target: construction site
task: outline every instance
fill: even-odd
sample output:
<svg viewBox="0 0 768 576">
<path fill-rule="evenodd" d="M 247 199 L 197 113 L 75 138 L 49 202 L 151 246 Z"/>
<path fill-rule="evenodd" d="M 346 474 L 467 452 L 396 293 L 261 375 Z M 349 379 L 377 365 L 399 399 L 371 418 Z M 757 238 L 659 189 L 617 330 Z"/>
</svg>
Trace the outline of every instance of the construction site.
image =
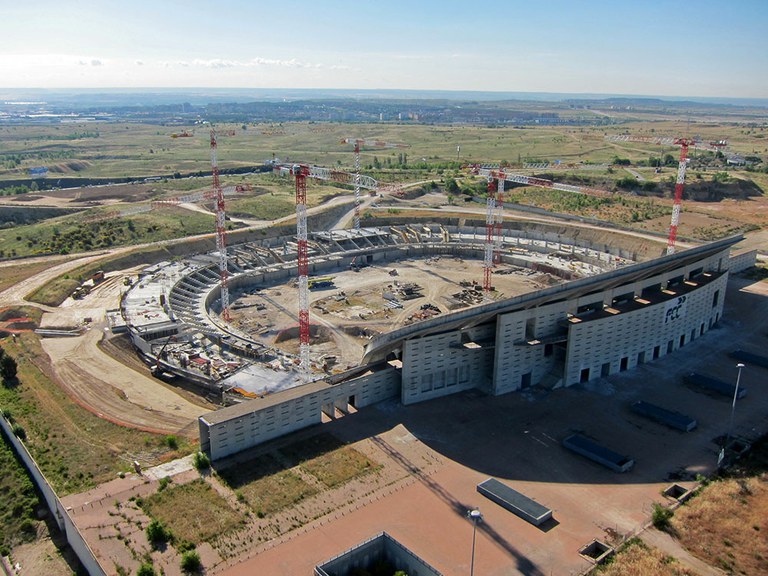
<svg viewBox="0 0 768 576">
<path fill-rule="evenodd" d="M 100 572 L 108 575 L 148 554 L 171 574 L 178 559 L 174 548 L 152 552 L 139 525 L 148 522 L 148 510 L 135 502 L 151 497 L 160 479 L 172 478 L 179 488 L 209 486 L 220 496 L 216 512 L 235 515 L 238 526 L 195 540 L 207 572 L 237 575 L 251 572 L 331 574 L 331 567 L 354 562 L 337 555 L 346 548 L 351 558 L 363 538 L 382 539 L 423 574 L 461 574 L 467 567 L 460 541 L 467 509 L 478 507 L 475 491 L 500 506 L 481 501 L 488 522 L 480 529 L 485 555 L 478 565 L 488 574 L 581 573 L 648 516 L 631 503 L 651 504 L 671 477 L 680 481 L 670 494 L 688 493 L 695 477 L 715 460 L 706 438 L 680 439 L 638 423 L 624 408 L 630 399 L 659 421 L 683 421 L 686 433 L 700 425 L 712 437 L 719 425 L 710 412 L 717 402 L 688 390 L 643 385 L 643 380 L 669 371 L 682 348 L 711 350 L 723 325 L 733 276 L 755 264 L 755 251 L 738 251 L 739 233 L 708 243 L 677 242 L 688 146 L 709 145 L 683 139 L 671 224 L 666 236 L 581 220 L 504 215 L 505 186 L 527 185 L 598 197 L 607 192 L 516 173 L 499 166 L 469 165 L 466 173 L 487 182 L 487 195 L 477 207 L 441 206 L 442 214 L 363 223 L 363 206 L 406 196 L 358 173 L 360 146 L 400 147 L 382 142 L 344 139 L 355 146 L 356 174 L 276 160 L 271 169 L 295 185 L 296 228 L 264 231 L 234 243 L 228 236 L 225 197 L 234 191 L 219 185 L 216 135 L 211 129 L 212 191 L 168 200 L 182 204 L 205 198 L 215 204 L 215 248 L 116 273 L 95 272 L 62 307 L 85 311 L 103 294 L 119 295 L 119 307 L 107 310 L 107 331 L 126 335 L 154 375 L 159 401 L 135 389 L 151 419 L 189 434 L 196 425 L 200 451 L 212 462 L 217 475 L 197 474 L 189 458 L 130 474 L 61 502 L 57 512 L 76 527 Z M 307 217 L 306 192 L 313 179 L 337 182 L 355 193 L 347 207 L 349 225 L 312 228 Z M 755 429 L 724 440 L 723 450 L 731 453 L 762 429 L 761 401 L 748 408 Z M 340 479 L 330 478 L 312 462 L 338 457 L 345 459 Z M 269 503 L 269 492 L 282 493 L 293 481 L 304 487 L 289 503 Z M 198 395 L 192 402 L 172 401 L 173 389 Z M 99 337 L 98 332 L 63 334 L 48 326 L 49 336 Z M 46 350 L 70 350 L 64 339 L 49 339 Z M 593 507 L 598 494 L 619 511 Z M 680 448 L 655 455 L 657 441 Z M 686 370 L 692 371 L 695 354 L 687 354 Z M 740 310 L 749 296 L 738 295 Z"/>
</svg>

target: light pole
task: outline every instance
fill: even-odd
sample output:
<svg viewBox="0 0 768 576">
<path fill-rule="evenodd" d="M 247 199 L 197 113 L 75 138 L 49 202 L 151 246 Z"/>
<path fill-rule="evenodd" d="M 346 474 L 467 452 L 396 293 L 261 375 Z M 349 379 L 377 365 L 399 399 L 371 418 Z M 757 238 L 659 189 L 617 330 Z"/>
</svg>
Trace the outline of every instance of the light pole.
<svg viewBox="0 0 768 576">
<path fill-rule="evenodd" d="M 476 530 L 478 522 L 482 522 L 482 515 L 478 509 L 474 509 L 467 512 L 467 516 L 472 520 L 473 524 L 472 550 L 471 555 L 470 576 L 474 576 L 474 560 L 475 552 Z"/>
<path fill-rule="evenodd" d="M 733 428 L 735 408 L 739 389 L 740 379 L 742 369 L 745 365 L 742 363 L 738 363 L 737 366 L 738 370 L 736 383 L 733 396 L 732 403 L 729 426 L 728 431 L 726 437 L 725 447 L 727 448 Z"/>
</svg>

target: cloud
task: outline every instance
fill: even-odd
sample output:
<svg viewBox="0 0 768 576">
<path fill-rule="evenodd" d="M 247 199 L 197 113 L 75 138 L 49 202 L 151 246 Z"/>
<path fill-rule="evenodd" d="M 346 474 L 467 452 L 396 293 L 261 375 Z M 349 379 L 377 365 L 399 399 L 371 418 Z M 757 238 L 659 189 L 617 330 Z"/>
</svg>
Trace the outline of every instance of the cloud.
<svg viewBox="0 0 768 576">
<path fill-rule="evenodd" d="M 210 59 L 196 59 L 189 61 L 181 61 L 163 62 L 162 65 L 167 68 L 176 66 L 215 69 L 249 68 L 260 67 L 271 67 L 284 68 L 307 69 L 349 70 L 350 67 L 342 65 L 327 65 L 320 63 L 313 63 L 303 62 L 294 58 L 285 60 L 256 57 L 248 60 Z"/>
<path fill-rule="evenodd" d="M 78 65 L 83 66 L 102 66 L 103 64 L 102 60 L 93 58 L 89 61 L 85 60 L 82 59 L 78 60 Z"/>
<path fill-rule="evenodd" d="M 144 64 L 144 62 L 140 60 L 136 60 L 135 63 L 138 66 L 143 66 Z"/>
<path fill-rule="evenodd" d="M 100 66 L 102 65 L 102 61 L 98 59 L 92 59 L 90 63 L 92 67 L 93 66 Z"/>
</svg>

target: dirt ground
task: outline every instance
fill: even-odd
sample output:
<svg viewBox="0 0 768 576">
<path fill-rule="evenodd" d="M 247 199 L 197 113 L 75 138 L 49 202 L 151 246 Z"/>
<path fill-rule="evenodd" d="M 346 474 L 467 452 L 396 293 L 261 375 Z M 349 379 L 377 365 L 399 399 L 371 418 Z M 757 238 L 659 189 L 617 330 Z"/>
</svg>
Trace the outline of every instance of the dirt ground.
<svg viewBox="0 0 768 576">
<path fill-rule="evenodd" d="M 705 395 L 681 383 L 681 375 L 694 369 L 728 380 L 735 378 L 735 362 L 726 354 L 737 347 L 759 353 L 768 347 L 768 285 L 735 278 L 730 281 L 724 317 L 719 326 L 680 351 L 638 369 L 572 388 L 488 397 L 474 391 L 405 407 L 394 401 L 382 403 L 301 433 L 330 432 L 384 466 L 381 475 L 365 476 L 329 493 L 322 493 L 279 515 L 249 522 L 246 530 L 228 538 L 225 545 L 201 547 L 206 573 L 236 576 L 255 573 L 289 575 L 312 573 L 312 567 L 384 530 L 447 576 L 469 572 L 472 526 L 465 516 L 468 509 L 479 507 L 484 521 L 478 526 L 475 565 L 478 574 L 535 576 L 579 574 L 592 564 L 577 551 L 595 538 L 611 544 L 619 538 L 639 533 L 648 523 L 654 502 L 670 504 L 660 493 L 674 481 L 693 488 L 697 474 L 710 474 L 716 466 L 719 438 L 728 424 L 730 399 Z M 138 494 L 157 490 L 156 482 L 126 478 L 118 491 L 113 482 L 84 495 L 70 496 L 67 501 L 97 554 L 106 554 L 120 541 L 99 539 L 96 526 L 113 523 L 106 510 Z M 490 475 L 554 510 L 554 520 L 537 529 L 479 495 L 474 487 Z M 766 369 L 746 366 L 741 383 L 751 391 L 737 406 L 734 433 L 749 440 L 768 432 L 768 396 L 762 393 Z M 627 474 L 613 473 L 565 450 L 559 442 L 577 430 L 636 460 L 635 468 Z M 698 428 L 689 434 L 671 430 L 630 413 L 627 405 L 640 398 L 692 415 L 698 420 Z M 241 466 L 266 446 L 229 463 Z M 158 557 L 157 563 L 171 567 L 175 562 Z M 236 507 L 236 498 L 230 493 L 228 499 Z M 294 442 L 296 436 L 281 441 Z"/>
<path fill-rule="evenodd" d="M 58 308 L 43 315 L 40 327 L 57 328 L 83 328 L 83 334 L 78 337 L 41 339 L 43 348 L 50 358 L 53 372 L 60 384 L 83 404 L 112 421 L 133 427 L 167 433 L 179 433 L 191 436 L 196 436 L 196 418 L 213 407 L 197 396 L 180 394 L 147 374 L 143 374 L 120 362 L 105 352 L 98 344 L 107 334 L 105 310 L 118 307 L 123 273 L 108 275 L 107 279 L 81 300 L 68 299 Z"/>
<path fill-rule="evenodd" d="M 452 311 L 447 298 L 467 288 L 475 291 L 477 303 L 482 302 L 483 294 L 472 286 L 461 286 L 460 282 L 483 282 L 483 261 L 448 257 L 427 257 L 410 259 L 362 268 L 359 272 L 344 271 L 330 275 L 334 284 L 333 288 L 311 290 L 310 295 L 311 322 L 322 327 L 311 343 L 312 356 L 337 356 L 339 365 L 349 367 L 357 365 L 370 336 L 389 331 L 433 314 Z M 231 311 L 232 323 L 269 346 L 275 346 L 295 354 L 298 347 L 296 330 L 285 334 L 285 328 L 297 325 L 297 290 L 291 283 L 259 289 L 237 299 Z M 493 275 L 494 299 L 508 298 L 562 282 L 558 277 L 501 265 L 497 270 L 515 272 Z M 400 308 L 388 307 L 384 294 L 397 295 L 398 286 L 418 285 L 417 296 L 407 300 L 399 295 Z M 438 309 L 422 310 L 425 305 L 434 306 Z"/>
</svg>

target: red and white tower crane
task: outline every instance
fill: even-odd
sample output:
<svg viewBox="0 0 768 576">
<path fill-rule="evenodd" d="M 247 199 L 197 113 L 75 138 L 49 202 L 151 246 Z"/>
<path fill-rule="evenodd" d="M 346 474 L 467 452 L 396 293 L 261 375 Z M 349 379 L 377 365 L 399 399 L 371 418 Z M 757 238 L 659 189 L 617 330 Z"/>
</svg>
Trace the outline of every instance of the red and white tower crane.
<svg viewBox="0 0 768 576">
<path fill-rule="evenodd" d="M 483 277 L 483 288 L 488 298 L 492 289 L 492 269 L 501 259 L 501 244 L 503 220 L 503 199 L 505 183 L 504 171 L 492 171 L 488 176 L 488 189 L 486 219 L 486 239 L 484 252 Z"/>
<path fill-rule="evenodd" d="M 306 179 L 309 174 L 309 167 L 304 165 L 293 165 L 292 170 L 295 180 L 296 213 L 297 221 L 297 265 L 299 300 L 299 331 L 300 341 L 299 352 L 301 377 L 305 382 L 309 379 L 310 365 L 309 347 L 310 333 L 308 277 L 307 227 L 306 212 Z"/>
<path fill-rule="evenodd" d="M 305 382 L 309 380 L 310 370 L 310 322 L 309 309 L 308 266 L 308 235 L 306 202 L 307 178 L 334 181 L 348 184 L 354 181 L 362 187 L 375 191 L 379 185 L 375 179 L 358 174 L 354 175 L 344 172 L 302 164 L 295 164 L 288 166 L 281 165 L 275 166 L 275 170 L 281 173 L 289 173 L 293 175 L 295 180 L 296 213 L 297 225 L 297 267 L 299 298 L 299 355 L 300 365 L 299 370 L 302 378 Z"/>
<path fill-rule="evenodd" d="M 560 183 L 537 177 L 510 173 L 497 167 L 474 165 L 470 167 L 471 172 L 488 179 L 488 195 L 486 217 L 486 239 L 484 252 L 483 279 L 483 287 L 487 298 L 492 288 L 491 278 L 493 266 L 499 263 L 501 255 L 503 227 L 503 199 L 506 182 L 560 190 L 573 193 L 600 196 L 612 196 L 611 192 L 599 189 Z"/>
<path fill-rule="evenodd" d="M 215 129 L 211 126 L 210 135 L 211 158 L 212 168 L 212 191 L 216 204 L 216 245 L 219 256 L 220 287 L 222 318 L 229 322 L 228 263 L 226 245 L 226 232 L 225 213 L 224 192 L 220 184 L 218 167 L 217 162 L 217 142 Z"/>
<path fill-rule="evenodd" d="M 689 148 L 696 148 L 711 151 L 718 151 L 727 145 L 727 141 L 705 142 L 696 139 L 684 138 L 638 136 L 625 134 L 605 137 L 611 141 L 619 141 L 646 142 L 651 144 L 672 145 L 680 146 L 680 157 L 674 193 L 673 208 L 668 237 L 667 254 L 674 254 L 682 204 L 688 153 Z"/>
<path fill-rule="evenodd" d="M 369 140 L 349 138 L 345 138 L 341 140 L 341 144 L 354 144 L 355 205 L 354 220 L 354 229 L 359 231 L 360 225 L 360 217 L 359 213 L 360 199 L 360 152 L 361 146 L 384 148 L 406 148 L 410 146 L 406 144 L 391 143 L 375 140 Z"/>
</svg>

